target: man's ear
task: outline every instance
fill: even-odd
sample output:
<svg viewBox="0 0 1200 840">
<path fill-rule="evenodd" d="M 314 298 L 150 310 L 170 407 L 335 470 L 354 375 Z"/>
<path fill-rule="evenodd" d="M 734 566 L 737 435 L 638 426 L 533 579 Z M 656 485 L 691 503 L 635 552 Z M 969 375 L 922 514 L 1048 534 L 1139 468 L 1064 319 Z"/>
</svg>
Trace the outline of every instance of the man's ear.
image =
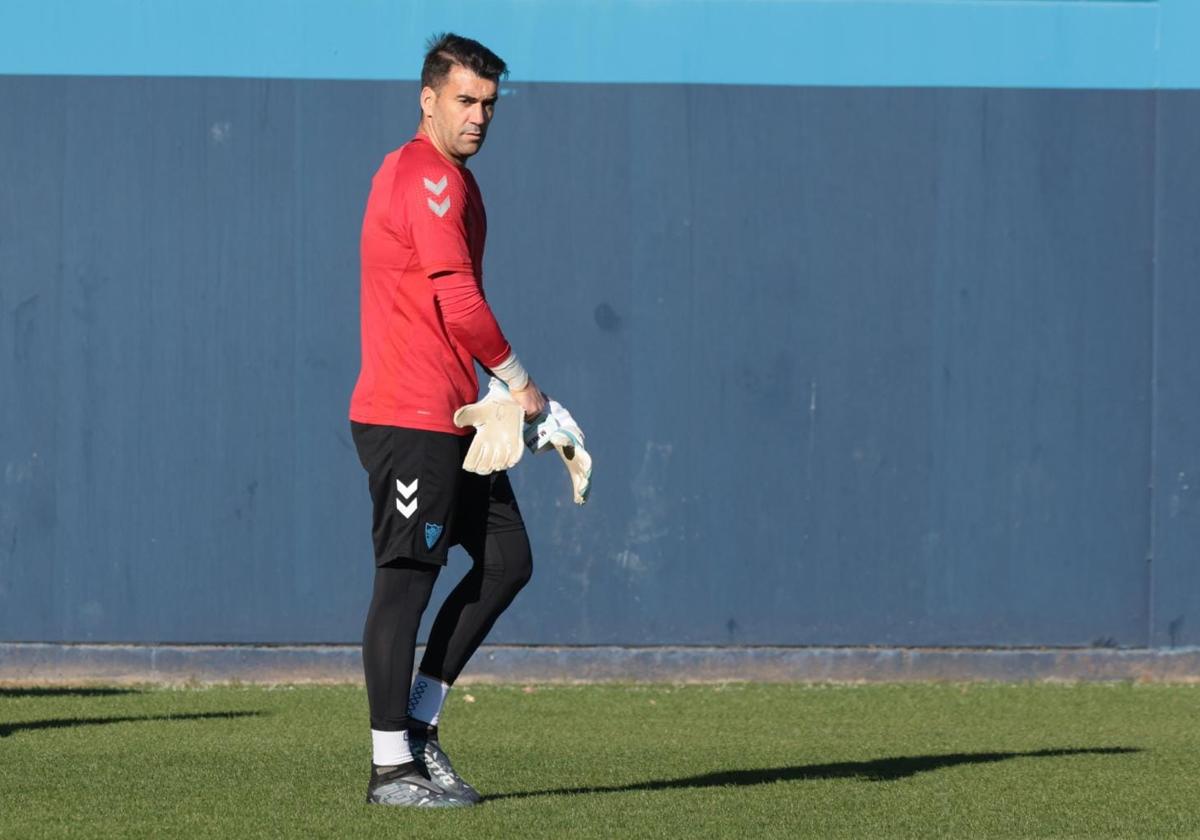
<svg viewBox="0 0 1200 840">
<path fill-rule="evenodd" d="M 422 89 L 420 96 L 420 102 L 423 116 L 428 117 L 432 110 L 433 103 L 436 98 L 436 91 L 432 88 L 427 86 Z"/>
</svg>

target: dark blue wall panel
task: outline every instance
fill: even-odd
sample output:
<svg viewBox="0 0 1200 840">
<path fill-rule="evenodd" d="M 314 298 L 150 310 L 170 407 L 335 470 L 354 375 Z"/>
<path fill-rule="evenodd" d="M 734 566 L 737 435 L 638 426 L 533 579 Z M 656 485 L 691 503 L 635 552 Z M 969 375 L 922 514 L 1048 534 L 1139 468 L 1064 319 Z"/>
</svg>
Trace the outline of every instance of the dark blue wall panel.
<svg viewBox="0 0 1200 840">
<path fill-rule="evenodd" d="M 1200 347 L 1196 346 L 1200 328 L 1200 161 L 1195 151 L 1200 147 L 1200 92 L 1165 92 L 1160 99 L 1158 171 L 1158 299 L 1156 305 L 1156 375 L 1153 567 L 1153 644 L 1167 646 L 1200 644 Z"/>
<path fill-rule="evenodd" d="M 1188 188 L 1167 189 L 1166 160 L 1184 157 L 1200 119 L 1189 99 L 1146 92 L 782 88 L 522 84 L 507 91 L 487 147 L 473 164 L 489 207 L 488 293 L 506 330 L 540 382 L 583 422 L 597 466 L 593 502 L 576 510 L 556 458 L 530 458 L 513 473 L 535 546 L 536 578 L 491 637 L 505 642 L 1017 645 L 1162 643 L 1165 615 L 1196 616 L 1197 603 L 1182 592 L 1200 536 L 1148 486 L 1168 444 L 1174 471 L 1193 469 L 1196 359 L 1180 351 L 1196 308 Z M 356 639 L 370 582 L 369 507 L 344 416 L 357 365 L 357 236 L 373 168 L 415 128 L 413 83 L 0 77 L 0 413 L 0 638 L 12 640 L 349 641 Z M 1176 235 L 1162 226 L 1163 257 L 1155 271 L 1156 220 L 1176 212 Z M 1158 398 L 1155 360 L 1177 390 Z M 465 566 L 458 555 L 440 585 L 443 593 Z"/>
</svg>

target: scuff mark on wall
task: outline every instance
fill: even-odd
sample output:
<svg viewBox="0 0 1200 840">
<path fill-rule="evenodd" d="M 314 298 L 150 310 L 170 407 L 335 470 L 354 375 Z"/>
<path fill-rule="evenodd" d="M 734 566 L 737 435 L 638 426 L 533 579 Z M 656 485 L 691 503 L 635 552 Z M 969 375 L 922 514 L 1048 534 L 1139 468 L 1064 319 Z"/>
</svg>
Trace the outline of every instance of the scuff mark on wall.
<svg viewBox="0 0 1200 840">
<path fill-rule="evenodd" d="M 18 362 L 27 362 L 31 355 L 32 345 L 40 295 L 34 294 L 22 300 L 14 309 L 12 318 L 14 342 L 13 349 L 13 359 Z"/>
<path fill-rule="evenodd" d="M 232 123 L 228 121 L 217 121 L 212 124 L 209 129 L 209 137 L 211 142 L 218 145 L 225 144 L 232 140 Z"/>
<path fill-rule="evenodd" d="M 1169 518 L 1175 518 L 1183 511 L 1186 500 L 1186 496 L 1190 489 L 1190 484 L 1187 479 L 1186 473 L 1181 471 L 1177 474 L 1176 491 L 1169 496 L 1168 506 L 1169 512 Z"/>
<path fill-rule="evenodd" d="M 665 499 L 665 489 L 668 467 L 673 451 L 673 444 L 647 441 L 644 452 L 642 464 L 632 483 L 632 493 L 635 503 L 635 513 L 630 522 L 627 538 L 628 545 L 642 545 L 666 536 L 670 528 L 668 505 Z"/>
<path fill-rule="evenodd" d="M 613 557 L 616 566 L 631 576 L 641 576 L 652 570 L 655 552 L 635 551 L 635 547 L 648 545 L 669 536 L 673 522 L 666 491 L 669 467 L 674 448 L 673 443 L 646 441 L 640 468 L 631 483 L 631 492 L 634 502 L 632 517 L 629 521 L 624 546 Z"/>
<path fill-rule="evenodd" d="M 805 500 L 811 500 L 812 496 L 813 474 L 813 464 L 815 452 L 815 434 L 817 410 L 817 401 L 818 385 L 817 380 L 813 378 L 810 382 L 809 422 L 807 448 Z"/>
</svg>

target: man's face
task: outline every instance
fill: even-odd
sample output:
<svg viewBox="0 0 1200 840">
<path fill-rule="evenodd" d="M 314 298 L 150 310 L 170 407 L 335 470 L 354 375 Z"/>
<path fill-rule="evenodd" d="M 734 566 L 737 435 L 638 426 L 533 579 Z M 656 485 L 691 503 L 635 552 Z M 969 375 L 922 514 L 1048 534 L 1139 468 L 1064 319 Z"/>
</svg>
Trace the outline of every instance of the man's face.
<svg viewBox="0 0 1200 840">
<path fill-rule="evenodd" d="M 422 89 L 421 104 L 424 117 L 424 129 L 439 150 L 461 163 L 479 151 L 485 139 L 488 126 L 493 116 L 498 93 L 498 83 L 478 76 L 465 67 L 454 65 L 438 91 L 428 86 Z"/>
</svg>

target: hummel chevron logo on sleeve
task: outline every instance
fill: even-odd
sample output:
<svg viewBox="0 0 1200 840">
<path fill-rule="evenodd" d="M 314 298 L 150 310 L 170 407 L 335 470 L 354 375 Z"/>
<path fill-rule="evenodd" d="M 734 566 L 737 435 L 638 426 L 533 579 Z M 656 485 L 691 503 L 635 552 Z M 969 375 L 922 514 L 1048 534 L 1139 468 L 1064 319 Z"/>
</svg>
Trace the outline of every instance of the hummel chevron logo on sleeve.
<svg viewBox="0 0 1200 840">
<path fill-rule="evenodd" d="M 451 200 L 448 195 L 439 203 L 427 196 L 427 204 L 431 211 L 440 218 L 444 217 L 451 205 Z M 441 196 L 448 184 L 448 177 L 444 174 L 441 179 L 435 183 L 428 178 L 423 178 L 423 183 L 426 190 L 430 192 L 435 196 Z"/>
<path fill-rule="evenodd" d="M 418 498 L 414 495 L 417 489 L 419 479 L 414 478 L 410 484 L 404 484 L 400 479 L 396 479 L 396 485 L 399 496 L 396 500 L 396 505 L 397 509 L 406 519 L 410 518 L 416 512 L 418 504 Z M 406 503 L 401 501 L 403 499 L 411 499 Z"/>
</svg>

